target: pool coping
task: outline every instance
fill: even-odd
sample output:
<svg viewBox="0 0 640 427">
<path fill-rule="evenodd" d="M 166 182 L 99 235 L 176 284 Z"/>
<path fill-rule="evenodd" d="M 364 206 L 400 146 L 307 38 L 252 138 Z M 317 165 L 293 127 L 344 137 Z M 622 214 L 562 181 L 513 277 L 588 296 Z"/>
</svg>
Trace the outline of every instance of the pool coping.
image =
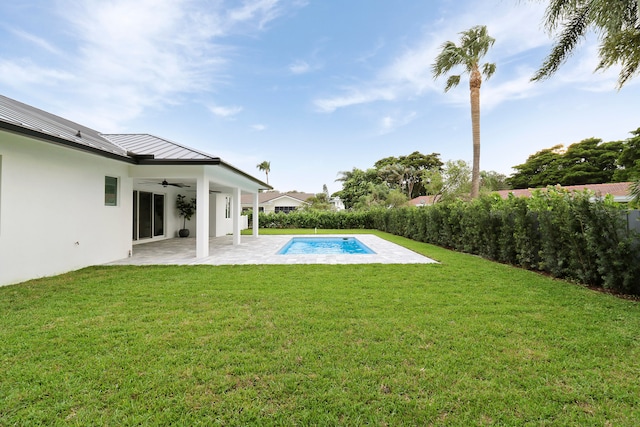
<svg viewBox="0 0 640 427">
<path fill-rule="evenodd" d="M 429 264 L 437 262 L 420 254 L 371 234 L 298 234 L 294 235 L 278 235 L 242 236 L 240 245 L 233 245 L 232 236 L 224 236 L 210 239 L 210 255 L 205 258 L 195 258 L 195 238 L 178 238 L 143 244 L 135 245 L 131 257 L 108 263 L 108 265 L 270 265 L 305 264 Z M 278 250 L 294 237 L 355 237 L 376 253 L 372 254 L 353 254 L 329 255 L 325 254 L 289 255 L 277 255 Z"/>
</svg>

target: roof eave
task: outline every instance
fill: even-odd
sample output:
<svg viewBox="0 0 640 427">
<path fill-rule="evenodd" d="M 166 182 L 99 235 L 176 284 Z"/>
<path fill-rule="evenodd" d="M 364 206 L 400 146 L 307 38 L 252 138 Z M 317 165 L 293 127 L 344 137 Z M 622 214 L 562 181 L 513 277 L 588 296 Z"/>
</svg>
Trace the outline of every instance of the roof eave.
<svg viewBox="0 0 640 427">
<path fill-rule="evenodd" d="M 268 184 L 237 168 L 225 162 L 219 158 L 201 159 L 165 159 L 139 158 L 137 164 L 142 165 L 207 165 L 220 166 L 230 170 L 252 181 L 267 190 L 273 189 L 273 187 Z"/>
<path fill-rule="evenodd" d="M 76 143 L 72 141 L 52 135 L 10 123 L 2 121 L 0 121 L 0 128 L 15 134 L 21 135 L 73 149 L 99 155 L 108 158 L 134 164 L 137 163 L 135 159 L 127 156 L 109 152 L 98 148 Z"/>
<path fill-rule="evenodd" d="M 258 184 L 265 190 L 272 190 L 273 187 L 266 183 L 241 170 L 219 159 L 219 165 L 224 167 L 236 173 L 241 175 Z"/>
</svg>

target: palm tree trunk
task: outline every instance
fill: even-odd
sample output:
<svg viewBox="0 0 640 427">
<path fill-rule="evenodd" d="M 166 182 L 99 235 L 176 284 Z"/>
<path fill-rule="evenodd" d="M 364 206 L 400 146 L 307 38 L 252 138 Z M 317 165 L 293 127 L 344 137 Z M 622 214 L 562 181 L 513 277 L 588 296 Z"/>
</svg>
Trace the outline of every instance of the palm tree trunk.
<svg viewBox="0 0 640 427">
<path fill-rule="evenodd" d="M 474 199 L 479 196 L 480 178 L 480 97 L 481 75 L 477 69 L 471 72 L 470 81 L 470 92 L 471 112 L 472 128 L 473 150 L 472 179 L 471 198 Z"/>
</svg>

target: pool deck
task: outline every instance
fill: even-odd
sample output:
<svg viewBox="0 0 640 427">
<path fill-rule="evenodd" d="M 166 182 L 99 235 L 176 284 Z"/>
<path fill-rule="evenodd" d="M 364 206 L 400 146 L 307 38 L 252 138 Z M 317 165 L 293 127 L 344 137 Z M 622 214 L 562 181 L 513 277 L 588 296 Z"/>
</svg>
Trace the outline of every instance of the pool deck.
<svg viewBox="0 0 640 427">
<path fill-rule="evenodd" d="M 317 235 L 279 235 L 241 236 L 241 245 L 233 245 L 232 236 L 210 238 L 209 257 L 197 259 L 195 238 L 176 238 L 134 245 L 131 257 L 112 262 L 106 265 L 248 265 L 271 264 L 421 264 L 437 263 L 436 261 L 371 234 Z M 355 237 L 375 252 L 375 254 L 305 255 L 277 255 L 278 250 L 294 237 L 337 237 Z"/>
</svg>

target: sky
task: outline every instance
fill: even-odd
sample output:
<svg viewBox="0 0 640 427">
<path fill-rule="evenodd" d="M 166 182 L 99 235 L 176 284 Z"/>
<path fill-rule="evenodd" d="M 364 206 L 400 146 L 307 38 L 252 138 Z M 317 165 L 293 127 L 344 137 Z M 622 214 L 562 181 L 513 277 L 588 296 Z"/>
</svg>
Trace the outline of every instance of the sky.
<svg viewBox="0 0 640 427">
<path fill-rule="evenodd" d="M 568 145 L 593 136 L 608 141 L 627 139 L 640 125 L 640 77 L 616 90 L 617 69 L 596 73 L 598 40 L 590 34 L 554 77 L 538 83 L 529 81 L 550 50 L 554 39 L 543 28 L 544 2 L 524 0 L 233 0 L 23 0 L 0 3 L 0 94 L 107 133 L 149 133 L 211 154 L 264 181 L 266 177 L 255 165 L 270 161 L 269 183 L 277 190 L 319 193 L 325 184 L 331 193 L 340 189 L 340 171 L 370 168 L 379 159 L 413 153 L 439 153 L 442 160 L 472 160 L 472 147 L 468 79 L 445 94 L 446 77 L 434 80 L 430 69 L 444 41 L 459 42 L 459 33 L 476 25 L 485 25 L 496 42 L 483 61 L 496 63 L 496 72 L 481 88 L 481 169 L 511 175 L 513 166 L 524 163 L 529 155 L 557 144 Z"/>
</svg>

